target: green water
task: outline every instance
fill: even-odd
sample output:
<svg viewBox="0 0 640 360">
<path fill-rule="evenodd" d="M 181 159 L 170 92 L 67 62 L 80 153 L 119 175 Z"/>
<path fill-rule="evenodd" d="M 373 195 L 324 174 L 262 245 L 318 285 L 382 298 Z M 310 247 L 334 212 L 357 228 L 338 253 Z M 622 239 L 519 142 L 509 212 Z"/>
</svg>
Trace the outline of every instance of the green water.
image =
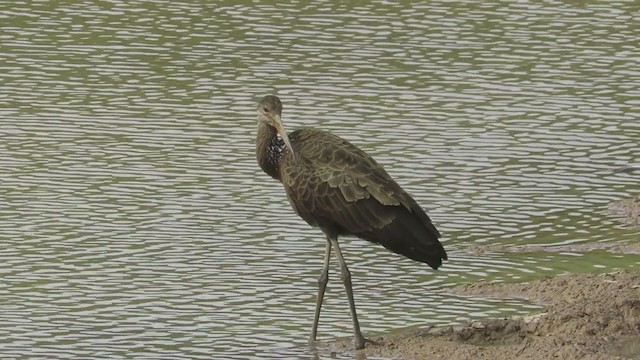
<svg viewBox="0 0 640 360">
<path fill-rule="evenodd" d="M 640 266 L 640 255 L 620 255 L 609 250 L 620 244 L 638 242 L 640 231 L 608 215 L 608 204 L 638 192 L 638 178 L 611 170 L 640 160 L 640 102 L 636 19 L 639 8 L 632 2 L 527 3 L 513 2 L 428 2 L 424 4 L 300 2 L 279 5 L 250 2 L 161 1 L 59 2 L 0 3 L 0 241 L 0 354 L 7 357 L 86 358 L 114 357 L 193 358 L 326 358 L 332 354 L 314 353 L 307 345 L 324 245 L 323 236 L 294 215 L 279 184 L 260 172 L 254 156 L 255 102 L 266 94 L 277 94 L 283 101 L 286 127 L 317 126 L 343 136 L 370 152 L 427 211 L 442 234 L 450 259 L 438 273 L 360 240 L 341 240 L 352 274 L 364 335 L 423 325 L 444 325 L 478 318 L 520 314 L 536 308 L 524 302 L 468 299 L 451 295 L 446 290 L 460 283 L 479 280 L 523 281 L 566 272 L 605 271 Z M 319 334 L 322 341 L 351 335 L 349 312 L 334 262 Z"/>
</svg>

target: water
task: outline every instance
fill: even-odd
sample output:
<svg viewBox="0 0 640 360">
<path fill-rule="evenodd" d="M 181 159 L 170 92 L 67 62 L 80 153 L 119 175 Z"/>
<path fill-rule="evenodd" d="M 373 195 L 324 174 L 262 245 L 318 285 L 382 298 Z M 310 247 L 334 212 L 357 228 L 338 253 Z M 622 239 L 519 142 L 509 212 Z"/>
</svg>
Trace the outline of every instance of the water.
<svg viewBox="0 0 640 360">
<path fill-rule="evenodd" d="M 450 259 L 438 273 L 359 240 L 341 241 L 352 271 L 363 332 L 370 336 L 412 326 L 449 324 L 479 318 L 530 312 L 536 306 L 517 300 L 470 299 L 445 292 L 458 283 L 478 280 L 515 281 L 570 271 L 603 271 L 640 265 L 639 256 L 574 250 L 637 241 L 639 230 L 621 224 L 605 211 L 609 203 L 638 192 L 638 178 L 610 170 L 640 160 L 640 111 L 636 5 L 621 1 L 598 4 L 437 2 L 411 6 L 380 2 L 362 6 L 325 2 L 270 5 L 184 1 L 81 2 L 63 4 L 43 2 L 0 5 L 0 239 L 0 353 L 7 357 L 264 358 L 330 358 L 325 346 L 316 353 L 306 345 L 324 246 L 323 236 L 294 215 L 279 184 L 262 173 L 254 160 L 255 104 L 262 95 L 274 93 L 284 100 L 284 119 L 289 129 L 312 125 L 335 132 L 367 150 L 423 205 L 443 234 Z M 347 304 L 334 261 L 319 333 L 322 342 L 352 334 Z"/>
</svg>

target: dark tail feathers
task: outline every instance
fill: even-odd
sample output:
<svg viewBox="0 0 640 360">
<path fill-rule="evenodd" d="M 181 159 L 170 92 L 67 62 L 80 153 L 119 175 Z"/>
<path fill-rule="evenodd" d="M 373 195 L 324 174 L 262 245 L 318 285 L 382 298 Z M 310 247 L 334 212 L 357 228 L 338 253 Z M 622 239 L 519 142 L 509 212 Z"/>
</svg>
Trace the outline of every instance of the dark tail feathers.
<svg viewBox="0 0 640 360">
<path fill-rule="evenodd" d="M 413 260 L 425 263 L 434 269 L 442 265 L 442 260 L 447 260 L 447 255 L 442 245 L 438 239 L 440 235 L 424 211 L 419 208 L 412 213 L 408 212 L 404 207 L 397 207 L 397 213 L 393 221 L 382 228 L 358 234 L 361 237 L 369 241 L 377 243 L 394 252 L 405 256 Z M 415 213 L 418 211 L 422 213 Z"/>
</svg>

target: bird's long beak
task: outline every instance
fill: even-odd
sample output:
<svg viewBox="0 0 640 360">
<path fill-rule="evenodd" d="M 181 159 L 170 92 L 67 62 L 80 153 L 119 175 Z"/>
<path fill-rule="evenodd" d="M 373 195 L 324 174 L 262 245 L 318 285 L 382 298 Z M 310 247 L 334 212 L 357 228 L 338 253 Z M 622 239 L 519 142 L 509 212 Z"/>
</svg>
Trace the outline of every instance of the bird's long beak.
<svg viewBox="0 0 640 360">
<path fill-rule="evenodd" d="M 277 131 L 280 135 L 284 142 L 286 146 L 289 150 L 295 159 L 295 154 L 290 142 L 289 139 L 288 135 L 285 129 L 280 116 L 278 115 L 274 115 L 274 124 Z"/>
</svg>

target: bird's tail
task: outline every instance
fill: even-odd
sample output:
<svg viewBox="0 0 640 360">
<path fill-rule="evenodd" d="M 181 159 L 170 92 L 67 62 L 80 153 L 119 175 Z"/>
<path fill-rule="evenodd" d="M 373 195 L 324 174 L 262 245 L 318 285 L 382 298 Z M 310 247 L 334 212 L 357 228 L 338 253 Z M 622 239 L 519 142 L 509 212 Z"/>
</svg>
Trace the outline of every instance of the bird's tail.
<svg viewBox="0 0 640 360">
<path fill-rule="evenodd" d="M 400 206 L 396 207 L 396 213 L 394 219 L 388 224 L 382 228 L 374 231 L 368 231 L 358 235 L 369 241 L 375 242 L 394 252 L 405 256 L 413 260 L 428 264 L 431 268 L 436 269 L 442 265 L 442 260 L 447 260 L 447 254 L 439 240 L 440 235 L 436 228 L 423 210 L 416 205 L 417 209 L 413 209 L 413 212 L 409 212 L 404 208 Z"/>
</svg>

